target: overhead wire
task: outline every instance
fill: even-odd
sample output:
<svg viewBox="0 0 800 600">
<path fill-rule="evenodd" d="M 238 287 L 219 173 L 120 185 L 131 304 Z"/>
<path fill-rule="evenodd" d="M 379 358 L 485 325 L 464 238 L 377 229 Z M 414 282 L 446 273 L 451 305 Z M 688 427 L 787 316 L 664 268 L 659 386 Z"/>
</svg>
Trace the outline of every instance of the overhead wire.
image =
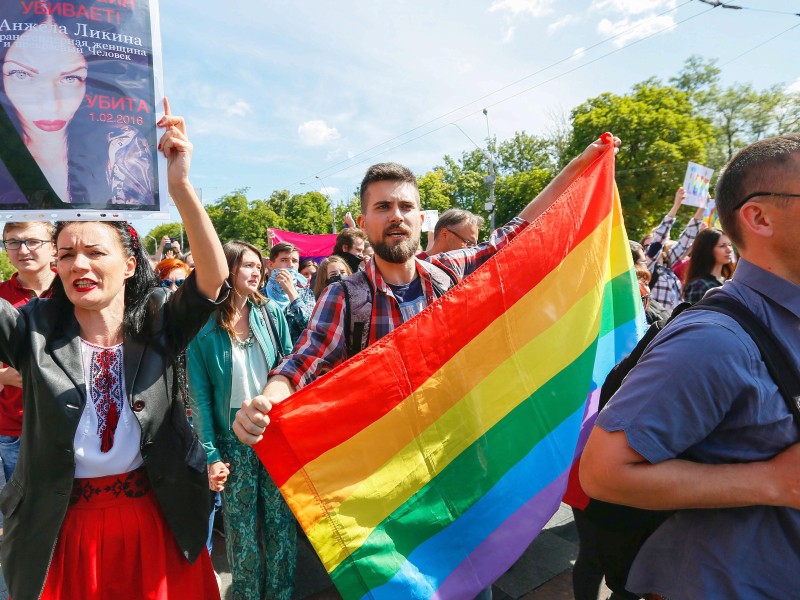
<svg viewBox="0 0 800 600">
<path fill-rule="evenodd" d="M 548 65 L 482 96 L 427 121 L 391 138 L 355 154 L 343 160 L 333 164 L 292 184 L 291 188 L 299 185 L 309 179 L 349 162 L 353 159 L 372 151 L 443 119 L 468 107 L 518 84 L 572 59 L 571 55 Z M 588 47 L 583 51 L 589 51 L 623 36 L 637 29 L 649 21 L 675 11 L 692 2 L 692 0 L 687 0 L 681 4 L 657 14 L 641 22 L 610 37 L 604 39 Z M 440 130 L 436 129 L 431 132 Z"/>
<path fill-rule="evenodd" d="M 564 76 L 586 67 L 613 54 L 634 46 L 687 21 L 706 14 L 715 8 L 711 6 L 709 9 L 686 18 L 669 26 L 656 31 L 625 46 L 618 48 L 589 61 L 534 85 L 486 106 L 490 108 L 496 106 Z M 331 172 L 326 173 L 325 177 L 332 177 L 362 163 L 372 160 L 377 157 L 425 137 L 448 127 L 452 123 L 448 122 L 425 132 L 419 135 L 384 149 L 355 162 L 351 162 L 344 168 Z M 474 111 L 455 119 L 453 123 L 463 120 L 480 112 Z M 421 125 L 409 131 L 416 131 L 425 125 Z M 352 157 L 353 158 L 365 154 L 368 150 Z M 400 136 L 396 136 L 393 140 L 403 137 L 407 133 Z M 378 148 L 384 144 L 380 144 L 369 150 Z M 434 119 L 428 123 L 429 125 L 439 119 Z M 460 109 L 456 109 L 450 112 L 455 112 Z"/>
<path fill-rule="evenodd" d="M 572 59 L 572 55 L 559 60 L 530 74 L 430 120 L 394 137 L 384 141 L 325 168 L 291 185 L 292 190 L 305 183 L 308 178 L 323 176 L 330 178 L 351 168 L 444 129 L 450 125 L 459 126 L 455 124 L 480 112 L 474 111 L 427 131 L 419 135 L 372 154 L 360 160 L 353 162 L 354 159 L 369 153 L 462 110 L 485 99 L 495 95 L 520 83 Z M 614 49 L 591 60 L 490 104 L 484 108 L 490 108 L 501 104 L 604 59 L 623 50 L 634 46 L 664 32 L 705 14 L 722 5 L 709 4 L 709 8 L 661 29 L 619 48 Z M 720 66 L 723 67 L 800 26 L 799 22 L 738 55 Z M 585 51 L 591 50 L 627 34 L 647 22 L 643 21 L 619 33 L 587 47 Z M 800 16 L 800 14 L 747 7 L 737 7 L 743 10 L 795 16 Z M 650 17 L 648 21 L 659 17 L 679 9 L 693 0 L 688 1 Z M 330 172 L 332 168 L 347 164 L 344 168 Z"/>
</svg>

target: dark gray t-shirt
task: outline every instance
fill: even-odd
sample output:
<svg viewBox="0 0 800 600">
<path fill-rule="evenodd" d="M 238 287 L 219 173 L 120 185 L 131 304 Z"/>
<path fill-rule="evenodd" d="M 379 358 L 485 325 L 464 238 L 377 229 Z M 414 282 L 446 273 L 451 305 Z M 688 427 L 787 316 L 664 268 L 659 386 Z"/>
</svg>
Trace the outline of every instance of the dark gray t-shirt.
<svg viewBox="0 0 800 600">
<path fill-rule="evenodd" d="M 799 429 L 750 337 L 730 317 L 708 311 L 693 311 L 677 317 L 651 345 L 596 422 L 606 431 L 624 431 L 630 446 L 652 464 L 677 457 L 708 464 L 766 461 L 800 439 Z M 687 510 L 676 513 L 646 542 L 636 559 L 626 587 L 635 593 L 658 593 L 671 599 L 794 598 L 800 596 L 800 510 L 756 506 L 736 509 Z M 788 351 L 794 364 L 800 369 L 800 288 L 742 259 L 732 281 L 708 294 L 723 294 L 743 302 L 772 330 Z"/>
</svg>

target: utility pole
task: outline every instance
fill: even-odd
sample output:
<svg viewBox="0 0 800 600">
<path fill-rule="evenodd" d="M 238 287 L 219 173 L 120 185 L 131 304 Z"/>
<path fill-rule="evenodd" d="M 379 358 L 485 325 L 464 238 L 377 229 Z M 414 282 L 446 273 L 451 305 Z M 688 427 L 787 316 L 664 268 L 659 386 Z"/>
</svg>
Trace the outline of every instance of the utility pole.
<svg viewBox="0 0 800 600">
<path fill-rule="evenodd" d="M 484 178 L 484 182 L 488 185 L 489 191 L 489 200 L 485 205 L 485 209 L 489 213 L 490 223 L 490 231 L 494 231 L 495 227 L 495 215 L 496 211 L 495 196 L 495 191 L 496 175 L 491 144 L 491 136 L 489 127 L 488 110 L 484 107 L 483 112 L 486 118 L 487 132 L 487 153 L 489 160 L 490 174 Z"/>
</svg>

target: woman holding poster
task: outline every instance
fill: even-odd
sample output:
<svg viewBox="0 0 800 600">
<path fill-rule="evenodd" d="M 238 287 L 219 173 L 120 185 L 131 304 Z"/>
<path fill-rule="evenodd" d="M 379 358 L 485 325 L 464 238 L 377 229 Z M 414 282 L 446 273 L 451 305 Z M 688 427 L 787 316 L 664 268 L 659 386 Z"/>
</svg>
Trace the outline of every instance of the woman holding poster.
<svg viewBox="0 0 800 600">
<path fill-rule="evenodd" d="M 66 3 L 12 2 L 0 7 L 0 33 L 9 45 L 0 43 L 0 64 L 2 68 L 2 93 L 0 97 L 0 132 L 5 146 L 0 149 L 0 205 L 4 208 L 66 208 L 151 207 L 155 204 L 154 181 L 154 151 L 136 125 L 151 125 L 143 116 L 99 111 L 100 106 L 117 106 L 145 112 L 149 118 L 148 103 L 135 102 L 120 81 L 140 89 L 142 66 L 132 61 L 128 67 L 117 66 L 122 60 L 111 60 L 92 36 L 104 34 L 110 39 L 119 34 L 111 23 L 93 24 L 91 31 L 75 10 L 81 3 L 69 4 L 73 9 L 66 12 Z M 131 53 L 144 51 L 134 47 Z"/>
<path fill-rule="evenodd" d="M 208 482 L 204 450 L 189 425 L 184 404 L 176 393 L 176 359 L 226 294 L 227 266 L 220 242 L 188 179 L 191 150 L 182 118 L 170 116 L 167 102 L 161 146 L 168 160 L 169 189 L 194 248 L 196 271 L 173 293 L 160 287 L 137 232 L 125 222 L 61 221 L 55 235 L 59 270 L 50 300 L 33 300 L 19 309 L 0 299 L 0 359 L 22 373 L 24 418 L 18 467 L 0 496 L 5 531 L 0 557 L 11 597 L 17 600 L 185 599 L 219 600 L 219 590 L 205 545 L 209 510 Z"/>
</svg>

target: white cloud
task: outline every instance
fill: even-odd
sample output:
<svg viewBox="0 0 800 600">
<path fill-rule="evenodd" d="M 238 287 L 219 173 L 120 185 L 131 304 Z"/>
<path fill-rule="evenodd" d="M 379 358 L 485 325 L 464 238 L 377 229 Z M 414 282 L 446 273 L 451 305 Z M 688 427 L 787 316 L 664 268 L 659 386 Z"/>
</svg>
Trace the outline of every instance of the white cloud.
<svg viewBox="0 0 800 600">
<path fill-rule="evenodd" d="M 800 78 L 796 80 L 786 88 L 786 91 L 790 93 L 796 93 L 800 92 Z"/>
<path fill-rule="evenodd" d="M 323 145 L 328 142 L 339 138 L 340 134 L 336 128 L 329 127 L 324 120 L 311 120 L 303 123 L 298 127 L 298 133 L 303 144 L 310 146 L 318 146 Z"/>
<path fill-rule="evenodd" d="M 676 4 L 676 0 L 594 0 L 590 8 L 599 11 L 608 10 L 620 13 L 625 16 L 632 16 L 675 8 Z"/>
<path fill-rule="evenodd" d="M 238 100 L 232 105 L 227 107 L 226 110 L 227 115 L 231 117 L 244 117 L 248 115 L 252 110 L 251 106 L 246 101 L 242 100 Z"/>
<path fill-rule="evenodd" d="M 612 37 L 619 36 L 614 41 L 614 46 L 621 47 L 632 41 L 644 38 L 654 33 L 665 30 L 671 30 L 675 28 L 675 22 L 673 17 L 668 15 L 657 17 L 644 18 L 636 20 L 625 18 L 616 21 L 612 21 L 608 19 L 603 19 L 598 23 L 597 30 L 603 37 Z"/>
<path fill-rule="evenodd" d="M 328 197 L 337 195 L 339 193 L 340 189 L 336 187 L 330 186 L 324 186 L 320 188 L 319 192 Z"/>
<path fill-rule="evenodd" d="M 551 12 L 551 6 L 554 0 L 495 0 L 489 8 L 489 12 L 504 11 L 508 11 L 514 16 L 521 14 L 529 14 L 534 17 L 542 16 Z"/>
<path fill-rule="evenodd" d="M 510 26 L 506 31 L 503 37 L 502 42 L 506 44 L 513 42 L 515 35 L 516 26 Z"/>
<path fill-rule="evenodd" d="M 548 26 L 547 30 L 549 34 L 555 33 L 555 32 L 569 24 L 577 20 L 576 17 L 570 14 L 566 14 L 549 25 Z"/>
<path fill-rule="evenodd" d="M 582 58 L 585 54 L 585 48 L 583 47 L 577 47 L 572 53 L 571 58 L 574 59 L 578 59 Z"/>
</svg>

